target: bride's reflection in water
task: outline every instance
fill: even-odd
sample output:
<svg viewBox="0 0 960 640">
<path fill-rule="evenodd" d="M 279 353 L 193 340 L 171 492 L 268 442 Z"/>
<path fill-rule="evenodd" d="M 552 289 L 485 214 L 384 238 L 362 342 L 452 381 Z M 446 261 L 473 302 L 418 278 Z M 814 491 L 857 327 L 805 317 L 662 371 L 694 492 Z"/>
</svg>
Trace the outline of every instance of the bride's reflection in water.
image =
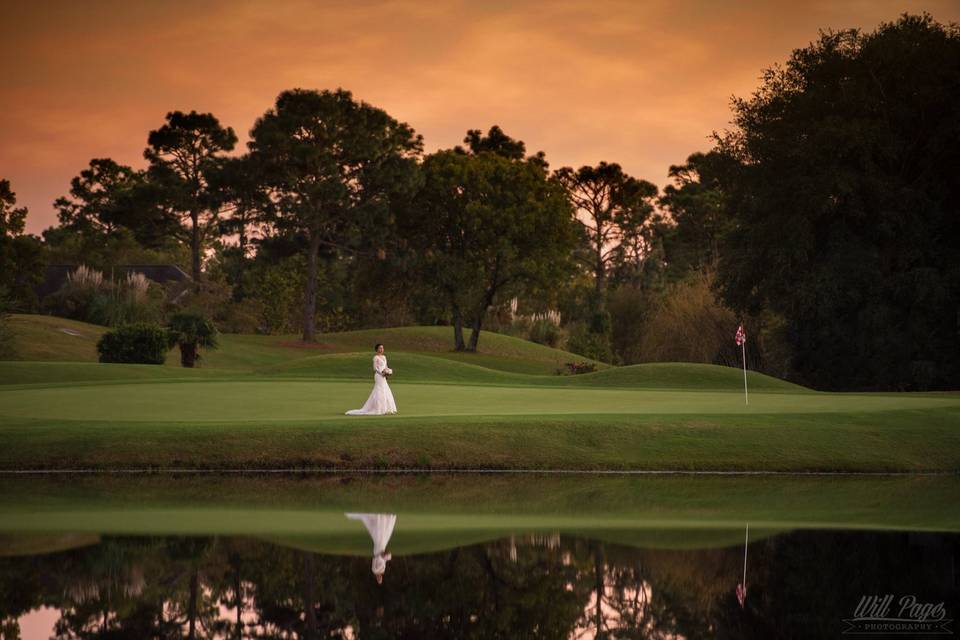
<svg viewBox="0 0 960 640">
<path fill-rule="evenodd" d="M 386 552 L 386 548 L 394 529 L 397 518 L 396 514 L 370 513 L 346 513 L 345 516 L 350 519 L 362 521 L 373 541 L 373 550 L 372 571 L 376 578 L 378 584 L 382 584 L 387 562 L 392 559 L 392 555 Z"/>
</svg>

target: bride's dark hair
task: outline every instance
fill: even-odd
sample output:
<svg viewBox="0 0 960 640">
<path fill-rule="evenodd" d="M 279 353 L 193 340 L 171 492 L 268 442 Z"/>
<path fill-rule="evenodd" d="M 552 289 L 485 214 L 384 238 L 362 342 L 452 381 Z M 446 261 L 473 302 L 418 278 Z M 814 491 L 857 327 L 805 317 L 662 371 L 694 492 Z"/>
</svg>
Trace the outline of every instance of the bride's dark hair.
<svg viewBox="0 0 960 640">
<path fill-rule="evenodd" d="M 376 350 L 384 344 L 380 343 L 377 343 L 376 345 L 375 343 L 374 351 L 378 351 Z"/>
</svg>

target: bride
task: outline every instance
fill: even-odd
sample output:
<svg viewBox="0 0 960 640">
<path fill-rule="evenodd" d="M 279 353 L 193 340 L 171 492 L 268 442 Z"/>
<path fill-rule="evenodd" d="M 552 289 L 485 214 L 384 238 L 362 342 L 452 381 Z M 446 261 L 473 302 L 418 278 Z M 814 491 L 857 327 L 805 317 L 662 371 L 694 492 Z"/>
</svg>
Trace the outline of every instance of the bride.
<svg viewBox="0 0 960 640">
<path fill-rule="evenodd" d="M 347 411 L 345 415 L 377 415 L 398 413 L 393 395 L 387 382 L 387 378 L 393 373 L 391 369 L 387 367 L 387 361 L 384 355 L 384 345 L 378 343 L 375 347 L 376 354 L 373 358 L 374 380 L 374 387 L 366 402 L 361 409 Z"/>
</svg>

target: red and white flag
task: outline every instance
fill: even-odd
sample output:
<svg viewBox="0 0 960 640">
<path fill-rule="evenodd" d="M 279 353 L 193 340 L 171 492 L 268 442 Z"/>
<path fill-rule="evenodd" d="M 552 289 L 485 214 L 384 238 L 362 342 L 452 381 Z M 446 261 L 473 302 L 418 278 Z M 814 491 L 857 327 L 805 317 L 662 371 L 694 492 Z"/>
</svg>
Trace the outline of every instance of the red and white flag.
<svg viewBox="0 0 960 640">
<path fill-rule="evenodd" d="M 736 588 L 736 594 L 740 607 L 745 608 L 746 587 L 742 584 L 738 584 Z"/>
<path fill-rule="evenodd" d="M 735 338 L 737 346 L 741 346 L 746 342 L 746 338 L 742 322 L 740 323 L 737 330 Z"/>
</svg>

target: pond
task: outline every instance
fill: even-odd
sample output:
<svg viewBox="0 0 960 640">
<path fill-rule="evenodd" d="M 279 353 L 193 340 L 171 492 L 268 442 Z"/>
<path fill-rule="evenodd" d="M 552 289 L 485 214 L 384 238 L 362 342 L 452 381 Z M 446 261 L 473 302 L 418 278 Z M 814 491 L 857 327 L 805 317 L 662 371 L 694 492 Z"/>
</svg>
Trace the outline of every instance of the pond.
<svg viewBox="0 0 960 640">
<path fill-rule="evenodd" d="M 846 632 L 898 632 L 898 636 L 954 633 L 959 599 L 960 478 L 953 476 L 860 476 L 398 475 L 189 475 L 0 477 L 0 609 L 4 638 L 669 638 L 842 638 Z"/>
</svg>

